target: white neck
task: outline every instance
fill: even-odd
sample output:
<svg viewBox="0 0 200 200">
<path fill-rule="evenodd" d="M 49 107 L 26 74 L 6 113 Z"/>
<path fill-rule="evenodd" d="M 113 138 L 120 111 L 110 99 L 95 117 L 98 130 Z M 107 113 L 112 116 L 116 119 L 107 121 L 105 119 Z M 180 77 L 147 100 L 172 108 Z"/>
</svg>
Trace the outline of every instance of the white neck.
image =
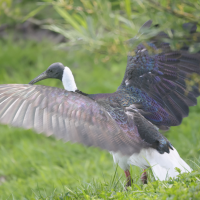
<svg viewBox="0 0 200 200">
<path fill-rule="evenodd" d="M 75 82 L 74 77 L 71 71 L 68 67 L 65 67 L 64 71 L 63 72 L 62 82 L 64 87 L 66 90 L 75 92 L 76 89 L 77 91 L 77 87 Z"/>
</svg>

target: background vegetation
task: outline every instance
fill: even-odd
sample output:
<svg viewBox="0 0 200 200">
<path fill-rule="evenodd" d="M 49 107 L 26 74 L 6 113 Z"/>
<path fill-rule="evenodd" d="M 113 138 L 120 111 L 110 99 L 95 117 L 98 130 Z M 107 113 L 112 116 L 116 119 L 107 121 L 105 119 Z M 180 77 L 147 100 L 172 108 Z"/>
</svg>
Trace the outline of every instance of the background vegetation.
<svg viewBox="0 0 200 200">
<path fill-rule="evenodd" d="M 152 19 L 154 23 L 160 23 L 159 30 L 164 30 L 170 34 L 170 28 L 177 29 L 177 34 L 172 40 L 172 47 L 179 48 L 176 40 L 185 34 L 180 24 L 190 21 L 197 22 L 197 27 L 200 32 L 199 18 L 200 4 L 198 0 L 187 1 L 179 0 L 172 1 L 168 0 L 140 0 L 109 1 L 101 0 L 93 1 L 51 0 L 41 1 L 15 0 L 0 1 L 0 51 L 0 84 L 9 83 L 27 83 L 43 71 L 51 64 L 59 61 L 70 67 L 74 74 L 79 89 L 87 93 L 112 92 L 117 89 L 123 77 L 126 65 L 126 56 L 128 48 L 123 42 L 136 35 L 140 27 L 145 21 Z M 178 127 L 172 127 L 170 131 L 165 134 L 182 156 L 194 169 L 193 174 L 181 175 L 179 179 L 165 182 L 155 181 L 149 172 L 150 182 L 145 186 L 141 185 L 140 180 L 141 170 L 135 166 L 131 168 L 134 184 L 128 191 L 124 191 L 124 180 L 123 171 L 113 166 L 112 156 L 106 152 L 96 148 L 87 148 L 81 145 L 66 143 L 39 135 L 30 130 L 25 130 L 0 125 L 0 199 L 82 199 L 194 199 L 200 199 L 200 172 L 199 168 L 200 154 L 200 125 L 199 121 L 200 113 L 200 101 L 198 106 L 193 107 L 188 118 L 184 119 L 182 125 Z M 62 87 L 61 83 L 55 80 L 45 80 L 39 84 Z M 198 51 L 200 46 L 196 43 L 190 45 L 190 51 Z M 43 30 L 43 28 L 51 31 Z"/>
</svg>

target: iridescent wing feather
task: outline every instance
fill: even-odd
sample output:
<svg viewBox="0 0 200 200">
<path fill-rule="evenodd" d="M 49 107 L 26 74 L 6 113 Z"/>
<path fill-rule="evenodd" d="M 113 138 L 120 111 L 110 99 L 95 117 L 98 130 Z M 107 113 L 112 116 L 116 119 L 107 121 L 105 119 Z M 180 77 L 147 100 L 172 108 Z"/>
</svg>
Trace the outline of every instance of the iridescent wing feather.
<svg viewBox="0 0 200 200">
<path fill-rule="evenodd" d="M 152 133 L 151 141 L 145 141 L 138 133 L 139 129 L 135 125 L 132 115 L 128 117 L 120 106 L 109 105 L 104 100 L 104 103 L 99 103 L 88 97 L 74 92 L 70 92 L 63 89 L 39 85 L 7 84 L 9 85 L 0 85 L 0 123 L 18 127 L 22 127 L 26 129 L 33 129 L 39 133 L 43 133 L 47 136 L 52 135 L 58 139 L 66 141 L 76 142 L 84 144 L 88 146 L 94 146 L 111 151 L 118 152 L 128 155 L 138 152 L 143 148 L 147 148 L 152 147 L 158 149 L 160 153 L 168 152 L 171 147 L 170 143 L 156 130 L 151 123 L 145 123 L 145 118 L 139 120 L 139 125 L 146 124 L 142 128 L 154 133 L 158 132 L 154 137 Z M 133 117 L 138 118 L 138 113 Z"/>
<path fill-rule="evenodd" d="M 115 121 L 103 107 L 90 98 L 77 93 L 71 92 L 61 89 L 38 85 L 21 85 L 18 84 L 14 85 L 0 85 L 0 122 L 4 124 L 9 124 L 16 127 L 22 127 L 26 129 L 32 128 L 39 133 L 43 133 L 47 136 L 52 135 L 59 139 L 63 139 L 65 141 L 69 141 L 82 143 L 88 146 L 96 146 L 111 151 L 119 151 L 125 154 L 131 154 L 141 149 L 141 146 L 147 146 L 141 139 L 137 141 L 133 139 L 131 140 L 121 129 Z"/>
<path fill-rule="evenodd" d="M 145 42 L 138 45 L 133 56 L 130 54 L 128 58 L 127 66 L 124 78 L 117 92 L 121 93 L 123 92 L 129 95 L 129 102 L 123 106 L 129 107 L 132 105 L 147 119 L 161 129 L 166 130 L 171 126 L 179 125 L 184 117 L 188 116 L 189 110 L 189 106 L 193 106 L 197 104 L 197 98 L 200 94 L 200 79 L 198 75 L 200 75 L 200 53 L 191 54 L 186 46 L 179 50 L 175 51 L 172 50 L 169 43 L 163 42 L 163 39 L 169 39 L 169 37 L 163 32 L 152 38 L 149 42 Z M 196 25 L 186 24 L 184 26 L 186 29 L 190 29 L 191 37 L 187 40 L 194 38 L 199 39 L 196 33 Z M 151 23 L 149 22 L 147 27 L 148 28 Z M 121 101 L 127 102 L 127 99 Z"/>
</svg>

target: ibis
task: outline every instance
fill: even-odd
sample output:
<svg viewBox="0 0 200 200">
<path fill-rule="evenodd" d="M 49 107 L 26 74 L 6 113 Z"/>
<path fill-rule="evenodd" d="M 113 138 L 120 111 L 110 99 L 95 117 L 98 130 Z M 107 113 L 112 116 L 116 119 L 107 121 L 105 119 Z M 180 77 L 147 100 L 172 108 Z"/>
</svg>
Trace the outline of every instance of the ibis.
<svg viewBox="0 0 200 200">
<path fill-rule="evenodd" d="M 141 180 L 144 184 L 147 183 L 147 175 L 145 170 L 151 168 L 156 180 L 167 180 L 169 177 L 176 178 L 179 172 L 174 168 L 179 168 L 182 173 L 187 172 L 191 172 L 191 168 L 179 155 L 175 148 L 161 132 L 168 129 L 172 126 L 177 126 L 181 124 L 183 118 L 189 115 L 189 106 L 193 106 L 197 104 L 197 98 L 200 94 L 200 85 L 196 78 L 200 73 L 200 53 L 190 53 L 188 47 L 184 46 L 179 50 L 173 50 L 170 45 L 165 39 L 170 39 L 166 33 L 162 32 L 151 38 L 146 42 L 139 44 L 128 56 L 127 65 L 124 77 L 120 85 L 116 91 L 112 93 L 96 94 L 87 94 L 78 90 L 75 80 L 70 68 L 66 67 L 61 63 L 54 63 L 47 68 L 47 70 L 34 79 L 28 84 L 10 84 L 0 85 L 0 123 L 27 129 L 34 129 L 37 133 L 42 133 L 48 136 L 52 135 L 59 139 L 66 141 L 81 143 L 85 145 L 99 147 L 108 151 L 112 154 L 114 162 L 118 164 L 124 171 L 127 179 L 127 186 L 131 185 L 132 179 L 129 171 L 130 165 L 134 165 L 138 166 L 144 170 Z M 34 84 L 42 80 L 52 78 L 58 79 L 62 82 L 64 89 Z M 152 22 L 148 21 L 141 27 L 140 32 L 147 29 L 151 30 L 152 26 Z M 189 31 L 192 39 L 196 32 L 196 26 L 193 24 Z"/>
</svg>

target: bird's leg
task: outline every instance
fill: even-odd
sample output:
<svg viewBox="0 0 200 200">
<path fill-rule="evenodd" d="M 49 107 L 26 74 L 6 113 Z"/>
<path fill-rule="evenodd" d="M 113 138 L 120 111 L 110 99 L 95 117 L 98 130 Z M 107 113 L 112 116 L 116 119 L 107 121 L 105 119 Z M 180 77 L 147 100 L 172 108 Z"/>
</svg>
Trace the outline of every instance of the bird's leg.
<svg viewBox="0 0 200 200">
<path fill-rule="evenodd" d="M 143 170 L 143 174 L 142 172 L 141 180 L 143 184 L 147 184 L 147 174 L 144 168 Z"/>
<path fill-rule="evenodd" d="M 126 187 L 127 187 L 131 186 L 132 180 L 129 170 L 125 170 L 127 171 L 124 171 L 126 176 Z"/>
</svg>

